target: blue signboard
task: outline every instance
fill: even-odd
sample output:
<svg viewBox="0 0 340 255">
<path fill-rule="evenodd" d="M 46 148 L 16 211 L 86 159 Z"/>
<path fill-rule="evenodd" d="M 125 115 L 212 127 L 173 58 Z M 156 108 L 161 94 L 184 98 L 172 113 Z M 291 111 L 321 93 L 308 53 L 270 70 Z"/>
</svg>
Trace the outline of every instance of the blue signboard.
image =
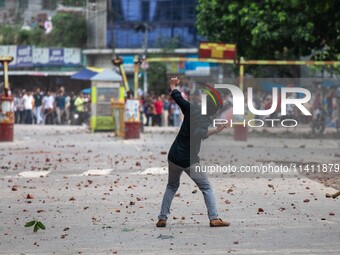
<svg viewBox="0 0 340 255">
<path fill-rule="evenodd" d="M 21 67 L 29 67 L 33 66 L 33 61 L 32 47 L 30 46 L 17 46 L 16 62 L 16 66 Z"/>
<path fill-rule="evenodd" d="M 62 48 L 50 48 L 49 51 L 49 65 L 64 65 L 64 49 Z"/>
</svg>

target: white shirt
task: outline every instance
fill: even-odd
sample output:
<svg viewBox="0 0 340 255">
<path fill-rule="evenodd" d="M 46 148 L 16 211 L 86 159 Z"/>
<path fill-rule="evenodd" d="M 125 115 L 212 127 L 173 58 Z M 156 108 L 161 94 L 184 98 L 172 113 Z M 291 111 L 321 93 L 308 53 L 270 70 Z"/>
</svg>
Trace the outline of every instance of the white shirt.
<svg viewBox="0 0 340 255">
<path fill-rule="evenodd" d="M 46 20 L 48 21 L 45 21 L 44 26 L 45 30 L 45 34 L 47 34 L 51 32 L 53 28 L 52 22 L 50 20 Z"/>
<path fill-rule="evenodd" d="M 44 109 L 53 109 L 54 99 L 54 97 L 52 95 L 48 96 L 47 95 L 43 97 L 43 101 Z"/>
<path fill-rule="evenodd" d="M 29 96 L 25 94 L 23 97 L 23 102 L 25 111 L 26 110 L 32 110 L 33 108 L 34 99 L 32 95 Z"/>
</svg>

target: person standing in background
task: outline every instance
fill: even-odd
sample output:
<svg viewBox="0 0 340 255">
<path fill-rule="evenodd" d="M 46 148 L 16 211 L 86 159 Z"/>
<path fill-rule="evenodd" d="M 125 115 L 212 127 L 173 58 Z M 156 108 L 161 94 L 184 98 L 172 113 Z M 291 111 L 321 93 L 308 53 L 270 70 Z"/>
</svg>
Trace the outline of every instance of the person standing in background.
<svg viewBox="0 0 340 255">
<path fill-rule="evenodd" d="M 74 93 L 75 92 L 71 92 L 70 99 L 69 113 L 70 115 L 69 120 L 69 124 L 74 125 L 75 123 L 74 115 L 75 113 L 75 106 L 74 104 L 76 97 Z"/>
<path fill-rule="evenodd" d="M 53 28 L 52 22 L 52 18 L 50 17 L 48 17 L 48 18 L 44 23 L 45 34 L 47 34 L 51 32 Z"/>
<path fill-rule="evenodd" d="M 172 104 L 173 120 L 173 125 L 176 127 L 180 126 L 181 123 L 180 118 L 180 110 L 179 106 L 175 103 L 173 104 Z"/>
<path fill-rule="evenodd" d="M 162 126 L 167 127 L 168 125 L 169 109 L 169 102 L 167 98 L 166 98 L 164 94 L 163 93 L 161 97 L 162 99 L 163 104 L 162 121 Z"/>
<path fill-rule="evenodd" d="M 27 124 L 32 124 L 33 121 L 32 118 L 34 103 L 34 98 L 31 91 L 27 91 L 23 97 L 24 113 L 24 123 Z"/>
<path fill-rule="evenodd" d="M 23 108 L 22 93 L 18 91 L 14 94 L 14 106 L 15 120 L 15 124 L 20 124 L 22 123 L 23 115 Z"/>
<path fill-rule="evenodd" d="M 142 132 L 143 134 L 144 130 L 144 115 L 143 117 L 144 113 L 144 97 L 143 99 L 142 95 L 139 94 L 138 97 L 139 101 L 139 105 L 140 121 L 140 132 Z"/>
<path fill-rule="evenodd" d="M 54 124 L 53 123 L 53 119 L 54 103 L 54 99 L 53 94 L 52 96 L 50 89 L 45 96 L 43 98 L 42 106 L 42 110 L 44 114 L 45 122 L 45 124 L 50 125 Z"/>
<path fill-rule="evenodd" d="M 148 126 L 152 124 L 154 117 L 153 119 L 154 111 L 154 105 L 151 98 L 149 96 L 145 101 L 144 106 L 144 110 L 146 117 L 146 126 Z"/>
<path fill-rule="evenodd" d="M 84 101 L 84 111 L 85 109 L 84 116 L 84 123 L 87 123 L 85 124 L 90 125 L 91 113 L 91 94 L 89 94 L 85 96 Z"/>
<path fill-rule="evenodd" d="M 42 124 L 42 95 L 39 87 L 37 87 L 35 92 L 33 96 L 34 98 L 34 115 L 36 120 L 36 124 Z"/>
<path fill-rule="evenodd" d="M 30 25 L 33 30 L 37 25 L 37 22 L 35 17 L 31 17 L 31 21 Z"/>
<path fill-rule="evenodd" d="M 66 117 L 65 122 L 67 124 L 69 124 L 70 116 L 70 104 L 71 98 L 68 94 L 66 97 L 65 95 L 65 119 Z"/>
<path fill-rule="evenodd" d="M 62 121 L 62 117 L 64 113 L 65 109 L 66 99 L 65 101 L 64 90 L 62 89 L 61 88 L 58 92 L 58 94 L 55 100 L 56 106 L 57 120 L 57 124 L 59 125 L 63 124 Z"/>
<path fill-rule="evenodd" d="M 157 126 L 161 126 L 162 124 L 161 118 L 163 111 L 163 103 L 160 95 L 159 97 L 158 95 L 157 99 L 154 104 L 155 110 L 155 123 Z"/>
<path fill-rule="evenodd" d="M 77 123 L 78 125 L 82 125 L 84 122 L 85 106 L 84 107 L 85 102 L 83 97 L 83 93 L 81 91 L 75 100 L 74 104 L 75 106 L 76 112 L 78 115 L 78 119 Z"/>
</svg>

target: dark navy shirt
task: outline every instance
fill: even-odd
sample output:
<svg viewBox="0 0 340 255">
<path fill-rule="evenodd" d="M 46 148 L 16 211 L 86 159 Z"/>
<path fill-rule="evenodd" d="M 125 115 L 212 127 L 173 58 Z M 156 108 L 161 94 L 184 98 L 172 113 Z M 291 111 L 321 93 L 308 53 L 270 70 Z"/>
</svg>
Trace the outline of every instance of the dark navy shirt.
<svg viewBox="0 0 340 255">
<path fill-rule="evenodd" d="M 56 106 L 61 109 L 64 109 L 65 107 L 66 100 L 65 96 L 57 96 L 56 99 Z"/>
</svg>

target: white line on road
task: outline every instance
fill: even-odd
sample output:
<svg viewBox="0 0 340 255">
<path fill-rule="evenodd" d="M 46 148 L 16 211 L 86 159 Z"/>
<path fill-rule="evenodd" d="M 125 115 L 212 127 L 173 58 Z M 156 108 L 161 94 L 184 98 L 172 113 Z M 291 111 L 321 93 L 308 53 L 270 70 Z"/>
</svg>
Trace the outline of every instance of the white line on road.
<svg viewBox="0 0 340 255">
<path fill-rule="evenodd" d="M 330 140 L 329 142 L 335 146 L 336 147 L 338 147 L 338 143 L 336 141 Z"/>
<path fill-rule="evenodd" d="M 137 151 L 141 151 L 141 150 L 136 144 L 129 142 L 131 141 L 124 140 L 123 142 L 128 145 L 132 145 Z"/>
<path fill-rule="evenodd" d="M 16 176 L 18 177 L 27 178 L 34 178 L 45 177 L 51 172 L 49 171 L 25 171 L 20 173 Z"/>
<path fill-rule="evenodd" d="M 79 174 L 71 175 L 72 176 L 99 176 L 108 175 L 114 170 L 112 169 L 92 169 L 94 170 L 89 170 L 82 173 L 83 174 Z"/>
<path fill-rule="evenodd" d="M 146 175 L 151 174 L 149 175 L 154 174 L 167 174 L 167 169 L 169 168 L 165 167 L 154 167 L 152 168 L 148 168 L 143 171 L 137 171 L 139 172 L 133 174 L 137 174 Z"/>
</svg>

